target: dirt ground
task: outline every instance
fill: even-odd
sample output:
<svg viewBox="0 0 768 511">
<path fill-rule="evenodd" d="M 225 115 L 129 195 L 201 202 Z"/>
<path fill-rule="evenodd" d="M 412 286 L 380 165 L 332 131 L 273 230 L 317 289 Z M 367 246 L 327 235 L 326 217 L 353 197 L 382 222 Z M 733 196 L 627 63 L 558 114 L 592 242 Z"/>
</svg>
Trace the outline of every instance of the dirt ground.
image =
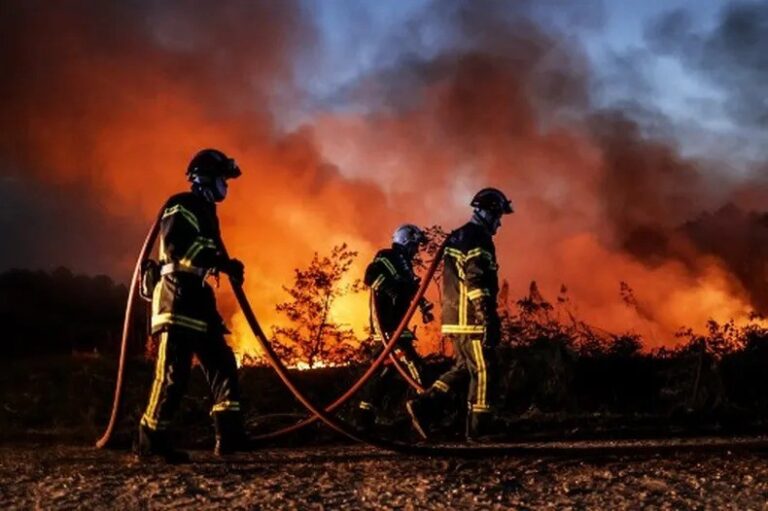
<svg viewBox="0 0 768 511">
<path fill-rule="evenodd" d="M 237 455 L 223 462 L 204 451 L 192 451 L 193 463 L 174 467 L 158 463 L 140 463 L 124 451 L 99 451 L 86 446 L 0 446 L 0 509 L 339 509 L 443 509 L 454 508 L 493 509 L 768 509 L 768 455 L 746 443 L 706 439 L 686 441 L 682 450 L 663 452 L 657 450 L 677 441 L 560 444 L 539 453 L 535 444 L 529 454 L 476 459 L 409 457 L 358 446 L 271 449 Z"/>
</svg>

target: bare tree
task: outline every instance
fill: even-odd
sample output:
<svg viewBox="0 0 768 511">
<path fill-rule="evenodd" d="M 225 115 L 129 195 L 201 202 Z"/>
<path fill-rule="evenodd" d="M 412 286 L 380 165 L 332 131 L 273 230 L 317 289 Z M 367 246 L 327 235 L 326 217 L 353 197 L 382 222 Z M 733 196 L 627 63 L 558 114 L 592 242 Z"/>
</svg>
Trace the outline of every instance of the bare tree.
<svg viewBox="0 0 768 511">
<path fill-rule="evenodd" d="M 291 322 L 291 327 L 273 327 L 273 338 L 276 342 L 276 348 L 285 359 L 293 363 L 304 362 L 311 368 L 321 362 L 337 364 L 349 362 L 357 357 L 359 342 L 350 327 L 334 323 L 330 317 L 331 310 L 337 299 L 349 293 L 358 293 L 362 288 L 362 283 L 358 279 L 349 284 L 342 284 L 342 280 L 349 270 L 358 252 L 350 250 L 345 243 L 334 247 L 329 256 L 320 257 L 316 252 L 307 269 L 295 269 L 293 286 L 283 288 L 292 298 L 288 301 L 277 305 L 275 310 L 286 315 Z"/>
</svg>

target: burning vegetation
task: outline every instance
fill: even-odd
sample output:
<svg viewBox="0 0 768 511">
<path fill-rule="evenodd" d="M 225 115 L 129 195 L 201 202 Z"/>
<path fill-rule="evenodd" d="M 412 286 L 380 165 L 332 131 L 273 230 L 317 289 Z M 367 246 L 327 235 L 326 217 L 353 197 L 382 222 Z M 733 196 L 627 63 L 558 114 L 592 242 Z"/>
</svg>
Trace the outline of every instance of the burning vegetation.
<svg viewBox="0 0 768 511">
<path fill-rule="evenodd" d="M 0 88 L 0 150 L 4 154 L 0 196 L 13 203 L 14 221 L 2 224 L 4 243 L 15 248 L 0 255 L 4 267 L 64 264 L 80 272 L 126 276 L 144 231 L 166 195 L 184 187 L 183 170 L 189 156 L 202 147 L 219 146 L 235 156 L 244 172 L 221 211 L 223 230 L 234 255 L 247 264 L 246 288 L 259 316 L 292 351 L 290 338 L 318 324 L 292 325 L 292 310 L 282 288 L 309 259 L 345 242 L 360 255 L 347 266 L 347 285 L 361 275 L 364 264 L 400 222 L 456 227 L 467 219 L 470 192 L 486 185 L 500 186 L 513 198 L 517 211 L 497 238 L 498 254 L 510 297 L 525 295 L 532 279 L 548 297 L 567 285 L 567 302 L 553 304 L 567 325 L 571 314 L 597 331 L 634 332 L 647 350 L 678 347 L 680 327 L 705 332 L 709 320 L 742 328 L 767 307 L 765 266 L 768 228 L 762 208 L 768 196 L 760 162 L 740 173 L 727 172 L 729 161 L 684 155 L 660 113 L 650 125 L 637 108 L 601 105 L 587 54 L 566 34 L 536 21 L 525 6 L 483 5 L 459 2 L 428 6 L 399 35 L 406 51 L 382 54 L 382 64 L 346 84 L 342 109 L 332 100 L 302 114 L 298 122 L 286 122 L 290 105 L 313 103 L 296 69 L 319 39 L 314 24 L 299 2 L 228 2 L 226 9 L 202 3 L 180 12 L 168 4 L 148 1 L 125 5 L 75 0 L 59 7 L 31 1 L 7 7 L 0 23 L 0 52 L 9 70 Z M 328 345 L 346 346 L 365 335 L 367 308 L 365 293 L 337 296 L 329 316 L 340 328 Z M 730 66 L 749 65 L 728 44 L 733 19 L 759 22 L 763 8 L 727 8 L 711 35 L 717 55 L 731 55 Z M 219 296 L 242 353 L 254 353 L 231 295 Z M 669 52 L 677 51 L 684 26 L 662 22 L 651 35 Z M 446 35 L 440 47 L 428 49 L 416 34 L 433 30 Z M 439 340 L 428 335 L 427 351 L 439 348 Z"/>
</svg>

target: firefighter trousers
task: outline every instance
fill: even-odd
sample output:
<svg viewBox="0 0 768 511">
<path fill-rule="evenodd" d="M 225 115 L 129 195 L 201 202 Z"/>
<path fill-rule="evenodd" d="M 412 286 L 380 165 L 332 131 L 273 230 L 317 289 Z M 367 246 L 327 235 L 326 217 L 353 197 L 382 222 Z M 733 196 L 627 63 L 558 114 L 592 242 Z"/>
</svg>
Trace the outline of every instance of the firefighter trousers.
<svg viewBox="0 0 768 511">
<path fill-rule="evenodd" d="M 388 359 L 383 368 L 361 392 L 361 400 L 358 408 L 374 410 L 381 406 L 394 380 L 399 377 L 397 370 Z M 413 344 L 413 338 L 399 340 L 396 347 L 392 352 L 393 356 L 415 381 L 423 385 L 422 375 L 423 371 L 423 363 Z M 376 357 L 382 352 L 383 346 L 376 353 Z"/>
<path fill-rule="evenodd" d="M 240 394 L 235 357 L 231 349 L 226 343 L 222 333 L 211 334 L 199 332 L 181 327 L 174 327 L 155 335 L 159 342 L 154 378 L 146 410 L 141 419 L 141 424 L 153 430 L 162 430 L 167 429 L 174 414 L 180 405 L 190 374 L 193 355 L 196 355 L 210 388 L 213 400 L 212 413 L 232 411 L 240 412 Z"/>
<path fill-rule="evenodd" d="M 483 346 L 482 337 L 475 335 L 456 335 L 450 337 L 455 353 L 453 366 L 436 380 L 424 395 L 427 400 L 433 401 L 436 406 L 435 412 L 439 412 L 443 408 L 459 394 L 467 390 L 468 411 L 474 414 L 492 412 L 497 386 L 498 373 L 497 368 L 497 359 L 495 349 Z"/>
</svg>

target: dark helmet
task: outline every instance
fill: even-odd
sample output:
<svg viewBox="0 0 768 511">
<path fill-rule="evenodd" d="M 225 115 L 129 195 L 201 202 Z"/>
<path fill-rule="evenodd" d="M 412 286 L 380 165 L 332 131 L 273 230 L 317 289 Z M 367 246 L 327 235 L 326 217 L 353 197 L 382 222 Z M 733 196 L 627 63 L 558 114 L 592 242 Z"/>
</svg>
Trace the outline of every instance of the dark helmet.
<svg viewBox="0 0 768 511">
<path fill-rule="evenodd" d="M 500 215 L 513 213 L 511 201 L 507 198 L 503 192 L 495 188 L 484 188 L 475 194 L 470 204 L 473 208 L 489 211 Z"/>
<path fill-rule="evenodd" d="M 221 151 L 214 149 L 205 149 L 200 151 L 193 157 L 188 166 L 186 174 L 189 181 L 192 181 L 199 177 L 213 179 L 220 177 L 227 179 L 240 177 L 241 172 L 234 159 L 228 157 Z"/>
</svg>

